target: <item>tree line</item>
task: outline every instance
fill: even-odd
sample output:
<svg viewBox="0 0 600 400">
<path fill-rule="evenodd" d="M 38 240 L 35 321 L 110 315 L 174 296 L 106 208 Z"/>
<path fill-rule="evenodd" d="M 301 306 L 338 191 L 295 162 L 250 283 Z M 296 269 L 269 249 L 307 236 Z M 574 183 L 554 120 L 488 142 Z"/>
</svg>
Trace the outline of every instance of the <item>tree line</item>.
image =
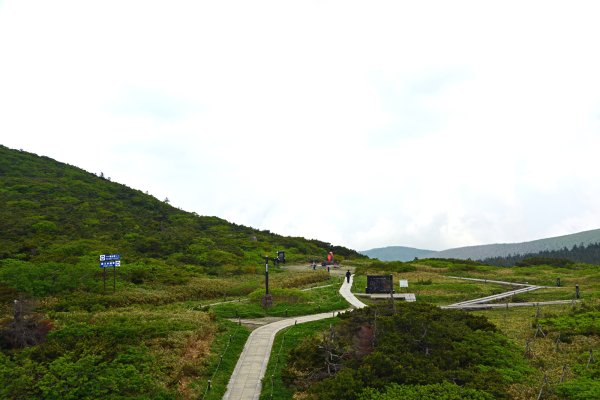
<svg viewBox="0 0 600 400">
<path fill-rule="evenodd" d="M 481 260 L 483 263 L 496 266 L 519 266 L 538 265 L 542 264 L 560 266 L 567 266 L 573 263 L 600 264 L 600 242 L 587 245 L 575 245 L 570 249 L 566 247 L 559 250 L 546 250 L 535 253 L 517 254 L 513 254 L 503 257 L 494 257 Z"/>
</svg>

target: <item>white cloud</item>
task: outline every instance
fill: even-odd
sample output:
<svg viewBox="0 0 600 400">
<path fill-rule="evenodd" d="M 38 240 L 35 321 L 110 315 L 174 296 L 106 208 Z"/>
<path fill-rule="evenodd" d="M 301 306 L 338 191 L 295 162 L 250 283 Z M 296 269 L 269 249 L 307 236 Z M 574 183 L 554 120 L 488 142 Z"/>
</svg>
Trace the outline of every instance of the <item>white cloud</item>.
<svg viewBox="0 0 600 400">
<path fill-rule="evenodd" d="M 182 208 L 281 233 L 320 239 L 361 249 L 387 245 L 408 245 L 433 249 L 481 243 L 526 240 L 598 227 L 600 179 L 595 153 L 600 144 L 600 56 L 594 50 L 600 30 L 595 20 L 599 6 L 594 2 L 505 2 L 492 5 L 476 1 L 400 3 L 326 2 L 162 2 L 6 1 L 0 7 L 0 143 L 53 157 L 153 194 Z"/>
</svg>

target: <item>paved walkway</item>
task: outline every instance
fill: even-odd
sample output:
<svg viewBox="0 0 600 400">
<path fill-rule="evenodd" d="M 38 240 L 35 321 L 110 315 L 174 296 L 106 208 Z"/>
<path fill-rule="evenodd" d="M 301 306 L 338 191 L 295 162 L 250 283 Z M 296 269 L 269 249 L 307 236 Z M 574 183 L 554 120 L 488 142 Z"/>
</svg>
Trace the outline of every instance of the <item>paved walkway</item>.
<svg viewBox="0 0 600 400">
<path fill-rule="evenodd" d="M 289 326 L 299 323 L 308 322 L 333 317 L 339 313 L 348 310 L 339 310 L 332 312 L 284 319 L 258 328 L 251 333 L 246 343 L 230 379 L 223 399 L 232 400 L 254 400 L 259 399 L 262 387 L 262 382 L 270 356 L 273 342 L 277 332 Z M 367 306 L 358 300 L 350 291 L 353 281 L 353 274 L 349 284 L 345 278 L 339 292 L 353 307 L 362 308 Z"/>
<path fill-rule="evenodd" d="M 230 379 L 223 399 L 230 400 L 256 400 L 260 397 L 262 386 L 262 380 L 265 374 L 275 336 L 279 331 L 291 325 L 333 317 L 340 312 L 344 312 L 349 310 L 339 310 L 333 312 L 283 319 L 257 328 L 250 334 Z M 516 286 L 522 286 L 522 288 L 500 294 L 453 304 L 441 308 L 478 308 L 507 307 L 506 303 L 494 305 L 484 303 L 521 292 L 544 288 L 540 286 L 486 280 L 490 283 L 509 284 Z M 352 275 L 348 283 L 345 278 L 339 292 L 354 308 L 361 308 L 366 307 L 351 291 L 354 275 Z M 553 302 L 525 303 L 514 303 L 514 306 L 533 306 L 545 304 L 562 304 L 563 300 Z M 471 278 L 461 278 L 457 279 L 478 280 Z"/>
</svg>

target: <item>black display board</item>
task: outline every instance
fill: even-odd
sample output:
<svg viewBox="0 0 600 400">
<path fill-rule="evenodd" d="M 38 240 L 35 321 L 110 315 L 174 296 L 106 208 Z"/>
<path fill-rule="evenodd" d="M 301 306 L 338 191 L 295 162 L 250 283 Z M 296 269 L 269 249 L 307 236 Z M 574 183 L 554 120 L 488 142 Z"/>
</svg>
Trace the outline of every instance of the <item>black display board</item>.
<svg viewBox="0 0 600 400">
<path fill-rule="evenodd" d="M 371 276 L 367 275 L 367 282 L 366 293 L 390 293 L 393 289 L 393 275 L 383 275 Z"/>
</svg>

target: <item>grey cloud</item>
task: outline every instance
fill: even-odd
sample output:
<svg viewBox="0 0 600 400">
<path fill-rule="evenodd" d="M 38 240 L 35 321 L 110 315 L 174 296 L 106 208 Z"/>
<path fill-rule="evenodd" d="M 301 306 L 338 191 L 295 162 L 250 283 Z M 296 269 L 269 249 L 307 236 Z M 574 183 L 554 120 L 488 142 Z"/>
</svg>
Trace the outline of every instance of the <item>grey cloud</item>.
<svg viewBox="0 0 600 400">
<path fill-rule="evenodd" d="M 154 90 L 146 88 L 129 88 L 122 95 L 109 109 L 117 115 L 126 116 L 139 116 L 168 121 L 174 121 L 183 118 L 190 113 L 199 109 L 197 106 L 180 98 L 171 96 L 160 90 Z"/>
</svg>

